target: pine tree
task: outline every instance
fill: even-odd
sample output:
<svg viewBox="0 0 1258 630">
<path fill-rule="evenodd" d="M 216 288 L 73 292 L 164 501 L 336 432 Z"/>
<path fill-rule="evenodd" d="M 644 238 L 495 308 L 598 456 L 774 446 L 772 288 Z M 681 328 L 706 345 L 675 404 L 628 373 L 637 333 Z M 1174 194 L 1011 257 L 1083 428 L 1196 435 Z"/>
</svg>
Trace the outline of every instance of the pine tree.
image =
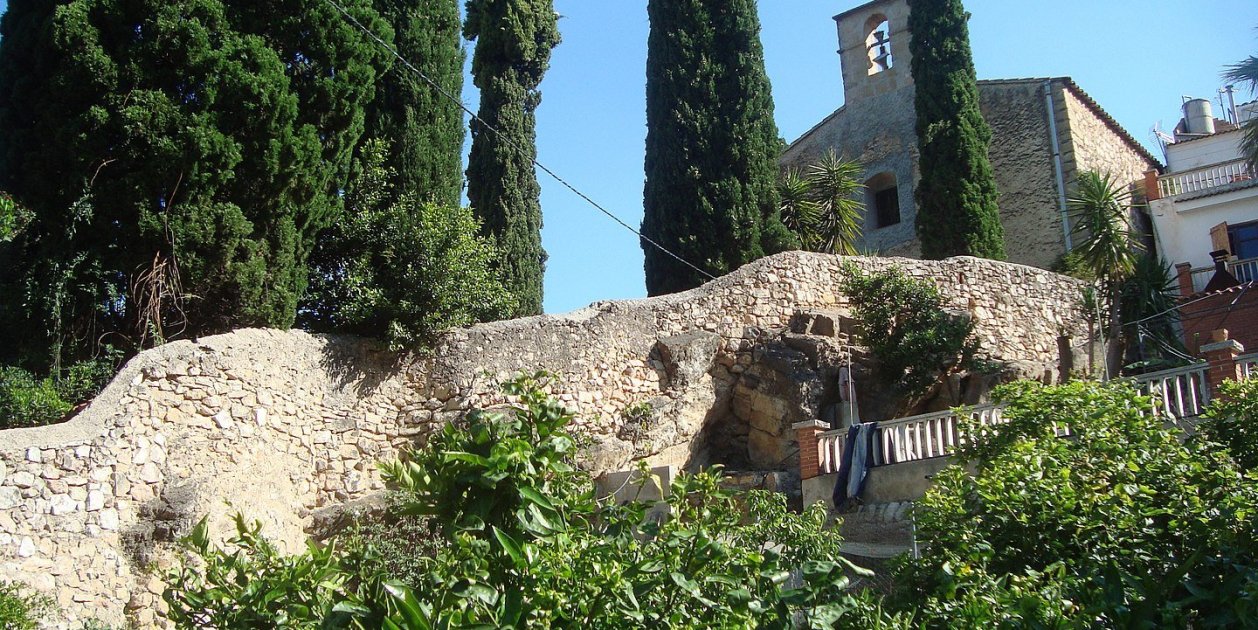
<svg viewBox="0 0 1258 630">
<path fill-rule="evenodd" d="M 1000 222 L 996 184 L 988 156 L 991 132 L 980 111 L 977 83 L 968 37 L 968 16 L 960 0 L 910 0 L 911 70 L 916 89 L 915 105 L 921 179 L 915 192 L 917 207 L 916 226 L 925 259 L 937 259 L 960 255 L 997 259 L 1005 258 L 1003 230 Z"/>
<path fill-rule="evenodd" d="M 532 165 L 535 158 L 535 111 L 541 99 L 538 87 L 549 65 L 550 52 L 561 41 L 552 0 L 467 0 L 464 36 L 475 43 L 472 67 L 473 81 L 480 91 L 479 117 L 485 124 L 475 121 L 470 126 L 473 140 L 467 172 L 469 201 L 488 235 L 492 235 L 503 252 L 499 267 L 507 286 L 517 299 L 519 316 L 538 314 L 542 309 L 542 282 L 546 255 L 541 244 L 540 188 Z"/>
<path fill-rule="evenodd" d="M 365 137 L 387 140 L 389 147 L 386 168 L 396 173 L 393 189 L 397 195 L 410 195 L 445 206 L 458 206 L 462 190 L 462 150 L 465 133 L 462 111 L 457 101 L 441 93 L 458 98 L 462 91 L 464 55 L 460 33 L 461 25 L 457 0 L 374 0 L 375 9 L 393 26 L 395 48 L 399 55 L 441 86 L 440 91 L 396 59 L 377 82 L 375 96 L 368 109 Z"/>
<path fill-rule="evenodd" d="M 316 232 L 341 213 L 340 190 L 363 126 L 363 110 L 385 57 L 380 48 L 321 0 L 260 0 L 230 4 L 220 0 L 14 0 L 0 27 L 0 186 L 32 213 L 28 226 L 0 257 L 12 262 L 0 279 L 0 360 L 55 367 L 61 356 L 90 354 L 99 342 L 132 348 L 170 338 L 208 334 L 242 326 L 290 326 L 306 280 L 305 262 Z M 365 0 L 341 0 L 370 29 L 392 35 Z"/>
<path fill-rule="evenodd" d="M 776 183 L 780 142 L 775 123 L 770 84 L 765 72 L 756 4 L 753 0 L 649 0 L 648 11 L 650 22 L 647 65 L 647 119 L 643 235 L 713 275 L 726 273 L 761 256 L 793 247 L 796 241 L 780 221 Z M 703 283 L 706 276 L 644 241 L 646 284 L 649 296 L 688 290 Z"/>
</svg>

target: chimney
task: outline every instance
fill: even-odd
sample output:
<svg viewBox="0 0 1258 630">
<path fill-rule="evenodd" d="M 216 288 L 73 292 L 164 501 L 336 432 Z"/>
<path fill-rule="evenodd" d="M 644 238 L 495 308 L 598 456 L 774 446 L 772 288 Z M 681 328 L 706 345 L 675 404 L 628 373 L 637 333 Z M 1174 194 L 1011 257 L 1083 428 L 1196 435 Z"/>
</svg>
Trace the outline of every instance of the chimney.
<svg viewBox="0 0 1258 630">
<path fill-rule="evenodd" d="M 1228 270 L 1227 263 L 1231 254 L 1226 248 L 1209 252 L 1215 264 L 1215 269 L 1213 275 L 1203 290 L 1208 293 L 1232 287 L 1241 284 L 1239 280 Z"/>
</svg>

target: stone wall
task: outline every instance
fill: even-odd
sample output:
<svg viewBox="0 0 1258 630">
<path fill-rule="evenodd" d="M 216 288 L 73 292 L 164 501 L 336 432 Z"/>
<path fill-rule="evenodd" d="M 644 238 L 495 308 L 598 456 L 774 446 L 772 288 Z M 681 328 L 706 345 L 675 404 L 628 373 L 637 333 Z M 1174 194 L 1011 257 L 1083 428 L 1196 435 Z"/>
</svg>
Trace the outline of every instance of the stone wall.
<svg viewBox="0 0 1258 630">
<path fill-rule="evenodd" d="M 1158 161 L 1125 133 L 1092 101 L 1090 97 L 1066 78 L 1057 82 L 1061 86 L 1057 94 L 1058 124 L 1064 126 L 1062 155 L 1066 168 L 1066 182 L 1069 186 L 1084 171 L 1095 171 L 1111 175 L 1121 186 L 1133 187 L 1143 181 L 1145 172 L 1160 167 Z"/>
<path fill-rule="evenodd" d="M 1065 250 L 1064 235 L 1049 126 L 1045 87 L 1051 81 L 1013 80 L 1009 81 L 985 81 L 980 83 L 981 105 L 983 115 L 993 132 L 988 152 L 997 184 L 1001 220 L 1004 230 L 1008 260 L 1048 269 Z"/>
<path fill-rule="evenodd" d="M 696 466 L 722 460 L 709 433 L 733 413 L 733 393 L 762 352 L 763 339 L 808 311 L 846 312 L 839 257 L 793 252 L 764 259 L 690 292 L 645 300 L 597 303 L 574 313 L 486 324 L 451 332 L 428 354 L 393 355 L 360 340 L 256 329 L 166 345 L 137 356 L 86 410 L 65 425 L 0 432 L 0 579 L 22 581 L 56 598 L 63 610 L 62 627 L 75 627 L 90 616 L 119 626 L 126 616 L 146 628 L 160 621 L 162 584 L 154 570 L 170 565 L 172 541 L 208 513 L 214 535 L 224 537 L 233 511 L 264 522 L 265 532 L 290 551 L 301 547 L 314 511 L 365 496 L 382 488 L 374 463 L 471 408 L 503 404 L 494 382 L 515 372 L 543 369 L 556 373 L 552 391 L 579 414 L 578 431 L 591 439 L 583 464 L 594 473 L 627 469 L 635 459 L 658 465 Z M 1078 306 L 1079 282 L 1033 268 L 968 258 L 932 262 L 901 259 L 852 259 L 865 270 L 895 265 L 938 282 L 949 306 L 970 311 L 985 359 L 1032 366 L 1023 373 L 1056 369 L 1060 336 L 1083 339 L 1087 329 Z M 787 410 L 780 427 L 766 428 L 781 444 L 800 410 Z M 651 412 L 644 416 L 624 412 L 645 403 Z"/>
</svg>

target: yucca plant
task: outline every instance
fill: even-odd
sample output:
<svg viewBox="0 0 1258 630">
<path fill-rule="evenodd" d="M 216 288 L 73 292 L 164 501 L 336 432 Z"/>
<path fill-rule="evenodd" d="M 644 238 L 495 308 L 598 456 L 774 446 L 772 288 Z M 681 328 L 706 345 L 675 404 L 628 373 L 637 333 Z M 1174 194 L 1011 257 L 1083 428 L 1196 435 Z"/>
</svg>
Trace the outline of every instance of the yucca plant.
<svg viewBox="0 0 1258 630">
<path fill-rule="evenodd" d="M 1072 193 L 1067 200 L 1067 208 L 1074 220 L 1073 232 L 1081 237 L 1073 253 L 1081 266 L 1085 267 L 1100 282 L 1108 303 L 1109 317 L 1108 329 L 1107 372 L 1113 376 L 1121 362 L 1122 346 L 1119 342 L 1122 331 L 1120 315 L 1122 286 L 1125 280 L 1135 272 L 1140 244 L 1132 239 L 1130 216 L 1133 205 L 1131 192 L 1122 188 L 1109 174 L 1088 171 L 1081 174 Z"/>
<path fill-rule="evenodd" d="M 824 154 L 819 161 L 803 169 L 786 169 L 778 184 L 782 222 L 799 236 L 803 248 L 810 251 L 843 255 L 858 255 L 857 242 L 863 230 L 864 206 L 858 195 L 864 186 L 861 182 L 863 170 L 858 162 L 841 158 L 831 149 Z"/>
</svg>

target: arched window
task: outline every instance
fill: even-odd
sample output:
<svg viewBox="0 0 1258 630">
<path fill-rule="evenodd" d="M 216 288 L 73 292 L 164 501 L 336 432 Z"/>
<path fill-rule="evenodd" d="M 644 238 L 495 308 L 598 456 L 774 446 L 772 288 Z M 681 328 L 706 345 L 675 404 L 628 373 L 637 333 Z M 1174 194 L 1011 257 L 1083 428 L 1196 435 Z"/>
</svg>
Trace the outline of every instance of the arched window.
<svg viewBox="0 0 1258 630">
<path fill-rule="evenodd" d="M 880 13 L 870 17 L 866 24 L 866 46 L 870 65 L 868 72 L 871 75 L 885 71 L 893 66 L 893 58 L 891 44 L 891 36 L 888 19 Z"/>
<path fill-rule="evenodd" d="M 871 211 L 872 217 L 876 228 L 882 228 L 897 224 L 901 221 L 899 201 L 899 193 L 895 175 L 889 172 L 884 172 L 874 176 L 866 182 L 867 197 L 867 206 Z"/>
</svg>

